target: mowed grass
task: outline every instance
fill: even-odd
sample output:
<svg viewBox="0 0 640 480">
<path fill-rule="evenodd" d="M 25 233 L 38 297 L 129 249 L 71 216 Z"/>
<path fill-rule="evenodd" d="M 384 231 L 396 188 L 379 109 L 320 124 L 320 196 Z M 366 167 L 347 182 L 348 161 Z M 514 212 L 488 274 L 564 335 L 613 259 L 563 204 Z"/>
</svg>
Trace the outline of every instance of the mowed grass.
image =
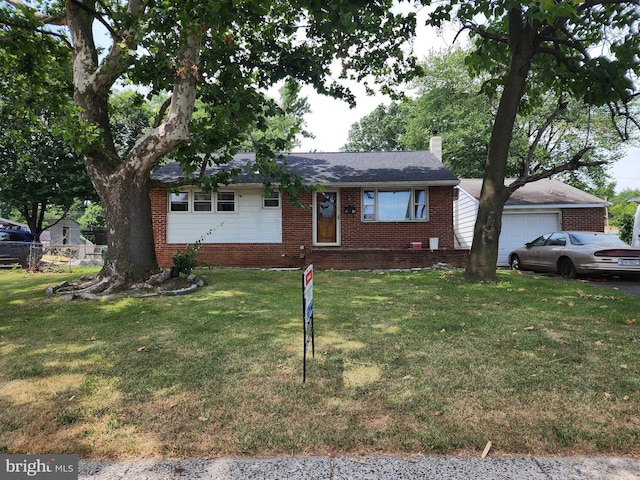
<svg viewBox="0 0 640 480">
<path fill-rule="evenodd" d="M 314 272 L 315 358 L 308 360 L 307 387 L 302 386 L 302 341 L 301 271 L 216 269 L 197 272 L 207 284 L 196 293 L 181 297 L 123 298 L 100 301 L 67 301 L 45 298 L 44 287 L 77 278 L 88 270 L 30 275 L 21 271 L 0 271 L 0 453 L 76 453 L 85 458 L 127 458 L 395 453 L 478 453 L 491 441 L 493 453 L 536 454 L 640 454 L 640 298 L 580 282 L 503 271 L 496 284 L 468 284 L 459 272 Z"/>
</svg>

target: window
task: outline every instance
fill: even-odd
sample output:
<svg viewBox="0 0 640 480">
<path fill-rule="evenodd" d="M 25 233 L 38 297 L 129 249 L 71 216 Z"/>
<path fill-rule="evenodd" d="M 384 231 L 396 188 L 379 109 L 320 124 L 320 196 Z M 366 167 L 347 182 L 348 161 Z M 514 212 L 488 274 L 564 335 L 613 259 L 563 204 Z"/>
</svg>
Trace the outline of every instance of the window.
<svg viewBox="0 0 640 480">
<path fill-rule="evenodd" d="M 413 220 L 427 220 L 427 201 L 426 190 L 419 190 L 415 189 L 414 192 L 414 213 Z"/>
<path fill-rule="evenodd" d="M 179 192 L 177 193 L 171 193 L 170 198 L 170 212 L 185 212 L 189 210 L 189 197 L 188 192 Z"/>
<path fill-rule="evenodd" d="M 236 197 L 235 192 L 218 192 L 217 195 L 216 212 L 236 212 Z"/>
<path fill-rule="evenodd" d="M 197 211 L 204 212 L 210 212 L 212 209 L 212 205 L 211 194 L 209 193 L 198 192 L 194 192 L 194 211 L 199 212 Z"/>
<path fill-rule="evenodd" d="M 237 196 L 235 192 L 231 191 L 219 192 L 215 194 L 196 191 L 184 191 L 170 194 L 169 207 L 169 212 L 219 212 L 223 213 L 230 212 L 237 212 Z M 214 197 L 215 199 L 215 208 L 214 205 Z"/>
<path fill-rule="evenodd" d="M 565 246 L 566 244 L 566 239 L 564 233 L 555 233 L 553 234 L 552 234 L 547 242 L 547 245 L 552 246 Z"/>
<path fill-rule="evenodd" d="M 531 246 L 543 246 L 551 234 L 546 234 L 544 235 L 539 237 L 530 243 Z"/>
<path fill-rule="evenodd" d="M 370 221 L 388 222 L 395 221 L 428 221 L 428 214 L 427 189 L 415 189 L 393 190 L 370 189 L 372 190 L 363 190 L 363 221 Z"/>
<path fill-rule="evenodd" d="M 280 208 L 280 192 L 272 192 L 269 194 L 267 194 L 262 197 L 262 204 L 263 208 Z"/>
</svg>

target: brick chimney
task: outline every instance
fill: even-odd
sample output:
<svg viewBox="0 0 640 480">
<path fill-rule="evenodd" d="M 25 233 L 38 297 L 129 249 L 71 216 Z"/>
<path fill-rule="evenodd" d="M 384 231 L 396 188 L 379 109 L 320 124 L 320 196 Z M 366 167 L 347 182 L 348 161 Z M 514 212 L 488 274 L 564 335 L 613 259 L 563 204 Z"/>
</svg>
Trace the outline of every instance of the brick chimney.
<svg viewBox="0 0 640 480">
<path fill-rule="evenodd" d="M 440 161 L 442 161 L 442 137 L 438 136 L 432 136 L 430 139 L 429 149 L 434 156 Z"/>
</svg>

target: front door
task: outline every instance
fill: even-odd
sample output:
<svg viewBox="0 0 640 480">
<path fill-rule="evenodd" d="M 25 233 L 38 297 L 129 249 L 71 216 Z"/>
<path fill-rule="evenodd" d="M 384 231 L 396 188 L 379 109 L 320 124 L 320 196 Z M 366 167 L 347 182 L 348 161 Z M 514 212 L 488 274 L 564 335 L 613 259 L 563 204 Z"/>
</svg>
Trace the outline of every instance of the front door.
<svg viewBox="0 0 640 480">
<path fill-rule="evenodd" d="M 316 193 L 315 212 L 316 234 L 315 243 L 320 244 L 338 244 L 338 232 L 339 198 L 338 191 L 324 191 Z"/>
</svg>

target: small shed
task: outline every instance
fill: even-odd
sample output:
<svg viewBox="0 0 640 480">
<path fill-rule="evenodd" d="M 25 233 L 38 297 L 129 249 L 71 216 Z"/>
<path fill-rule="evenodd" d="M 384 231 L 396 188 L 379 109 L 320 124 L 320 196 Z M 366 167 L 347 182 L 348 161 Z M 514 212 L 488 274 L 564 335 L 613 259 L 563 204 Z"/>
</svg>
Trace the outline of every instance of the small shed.
<svg viewBox="0 0 640 480">
<path fill-rule="evenodd" d="M 65 245 L 82 245 L 86 243 L 86 240 L 81 235 L 81 229 L 79 223 L 71 219 L 64 219 L 50 227 L 51 244 L 56 246 Z"/>
</svg>

